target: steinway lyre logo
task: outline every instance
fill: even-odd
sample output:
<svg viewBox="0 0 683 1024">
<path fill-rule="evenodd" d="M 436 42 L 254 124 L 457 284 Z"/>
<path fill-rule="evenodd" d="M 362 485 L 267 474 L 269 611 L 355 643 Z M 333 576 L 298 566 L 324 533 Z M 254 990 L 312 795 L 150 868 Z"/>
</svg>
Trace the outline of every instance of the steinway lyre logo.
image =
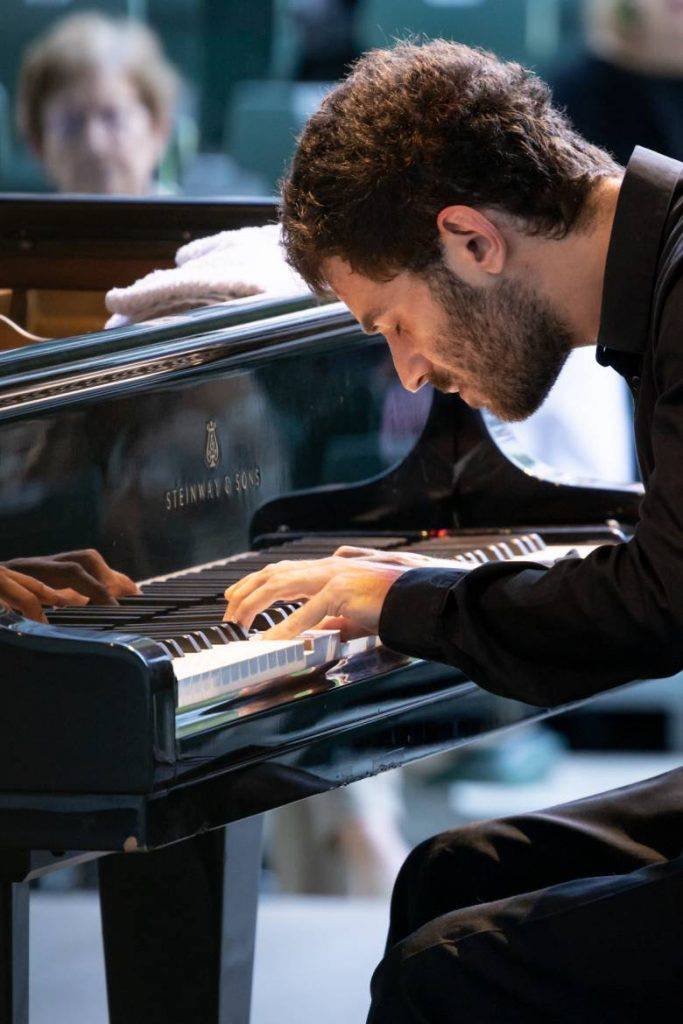
<svg viewBox="0 0 683 1024">
<path fill-rule="evenodd" d="M 205 465 L 210 472 L 201 479 L 176 481 L 175 486 L 163 492 L 163 504 L 166 511 L 170 512 L 204 505 L 205 503 L 227 499 L 241 500 L 254 490 L 262 486 L 261 466 L 253 462 L 244 462 L 231 466 L 224 466 L 219 472 L 215 472 L 223 458 L 216 419 L 208 419 L 205 426 L 204 459 Z"/>
<path fill-rule="evenodd" d="M 217 433 L 217 426 L 215 420 L 211 419 L 206 422 L 206 434 L 204 458 L 206 466 L 210 469 L 215 469 L 219 464 L 221 457 L 221 451 Z"/>
</svg>

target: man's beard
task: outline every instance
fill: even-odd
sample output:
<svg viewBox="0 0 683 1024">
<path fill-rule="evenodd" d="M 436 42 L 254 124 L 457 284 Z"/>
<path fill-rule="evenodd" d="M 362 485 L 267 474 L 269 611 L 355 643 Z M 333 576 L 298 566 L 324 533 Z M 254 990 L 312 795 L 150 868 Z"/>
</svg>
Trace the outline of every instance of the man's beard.
<svg viewBox="0 0 683 1024">
<path fill-rule="evenodd" d="M 488 408 L 502 420 L 512 422 L 525 419 L 540 407 L 556 380 L 572 348 L 572 339 L 568 327 L 547 302 L 522 283 L 504 280 L 489 289 L 475 288 L 463 282 L 442 262 L 428 270 L 426 281 L 447 317 L 443 332 L 435 341 L 435 352 L 447 369 L 445 373 L 437 370 L 431 376 L 431 383 L 440 390 L 447 391 L 460 383 L 473 384 Z"/>
</svg>

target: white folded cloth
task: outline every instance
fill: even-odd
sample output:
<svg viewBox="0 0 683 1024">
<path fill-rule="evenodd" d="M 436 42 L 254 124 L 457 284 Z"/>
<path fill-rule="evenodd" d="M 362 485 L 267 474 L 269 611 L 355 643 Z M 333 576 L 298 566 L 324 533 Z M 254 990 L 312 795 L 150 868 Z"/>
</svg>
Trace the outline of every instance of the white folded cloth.
<svg viewBox="0 0 683 1024">
<path fill-rule="evenodd" d="M 261 293 L 275 296 L 306 293 L 308 289 L 304 281 L 285 261 L 280 242 L 280 229 L 276 224 L 260 227 L 248 227 L 195 240 L 181 247 L 176 254 L 176 268 L 156 270 L 127 287 L 111 289 L 105 296 L 106 307 L 112 315 L 106 324 L 107 329 Z"/>
</svg>

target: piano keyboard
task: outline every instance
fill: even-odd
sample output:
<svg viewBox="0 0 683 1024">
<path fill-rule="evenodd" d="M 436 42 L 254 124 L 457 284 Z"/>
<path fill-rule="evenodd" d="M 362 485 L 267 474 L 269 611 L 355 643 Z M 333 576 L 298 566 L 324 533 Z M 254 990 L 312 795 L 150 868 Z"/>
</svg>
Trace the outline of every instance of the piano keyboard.
<svg viewBox="0 0 683 1024">
<path fill-rule="evenodd" d="M 466 551 L 454 552 L 453 537 L 438 537 L 405 546 L 405 550 L 428 554 L 434 557 L 451 558 L 457 563 L 473 567 L 493 561 L 527 561 L 532 560 L 546 565 L 573 554 L 583 558 L 606 541 L 594 542 L 581 541 L 569 544 L 547 544 L 538 533 L 530 533 L 519 536 L 501 538 L 495 541 L 490 540 L 477 546 L 470 546 Z"/>
<path fill-rule="evenodd" d="M 600 544 L 620 539 L 600 526 L 583 538 L 568 539 L 567 543 L 547 543 L 539 532 L 462 534 L 441 532 L 431 536 L 390 536 L 344 537 L 312 535 L 141 582 L 141 595 L 122 598 L 117 607 L 89 605 L 46 609 L 49 623 L 73 630 L 85 629 L 139 635 L 156 641 L 171 660 L 178 685 L 178 711 L 199 706 L 270 682 L 371 649 L 380 642 L 376 636 L 342 644 L 337 630 L 311 631 L 292 641 L 259 641 L 258 635 L 288 616 L 299 604 L 281 601 L 258 615 L 249 631 L 235 623 L 223 622 L 226 587 L 263 567 L 283 559 L 300 560 L 330 556 L 342 543 L 391 551 L 417 552 L 453 560 L 454 567 L 473 567 L 493 561 L 528 560 L 550 562 L 574 553 L 582 558 Z"/>
</svg>

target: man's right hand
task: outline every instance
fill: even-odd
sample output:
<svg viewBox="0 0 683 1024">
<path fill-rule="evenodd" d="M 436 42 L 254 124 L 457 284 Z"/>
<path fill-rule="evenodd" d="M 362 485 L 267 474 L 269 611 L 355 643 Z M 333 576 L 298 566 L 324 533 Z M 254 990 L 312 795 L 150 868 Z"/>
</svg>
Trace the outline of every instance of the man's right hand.
<svg viewBox="0 0 683 1024">
<path fill-rule="evenodd" d="M 41 605 L 82 605 L 88 603 L 88 597 L 70 588 L 57 590 L 32 577 L 0 564 L 0 605 L 36 621 L 45 622 L 46 618 Z"/>
<path fill-rule="evenodd" d="M 418 568 L 444 568 L 461 571 L 466 571 L 472 568 L 471 564 L 462 562 L 455 558 L 438 558 L 418 552 L 402 551 L 390 551 L 347 545 L 343 545 L 334 551 L 334 556 L 352 559 L 360 559 L 371 562 L 378 562 L 390 565 L 401 566 L 407 569 Z"/>
</svg>

